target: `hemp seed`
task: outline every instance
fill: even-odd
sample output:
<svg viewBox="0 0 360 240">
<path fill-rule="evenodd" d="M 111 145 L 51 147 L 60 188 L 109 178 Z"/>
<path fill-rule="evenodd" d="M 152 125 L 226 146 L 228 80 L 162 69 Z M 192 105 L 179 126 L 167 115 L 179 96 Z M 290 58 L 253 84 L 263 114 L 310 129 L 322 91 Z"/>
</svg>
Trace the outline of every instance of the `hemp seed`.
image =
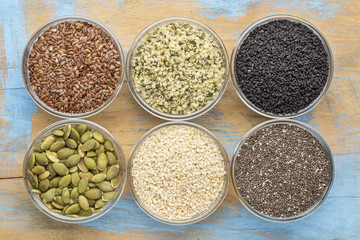
<svg viewBox="0 0 360 240">
<path fill-rule="evenodd" d="M 215 38 L 206 31 L 194 25 L 184 22 L 173 22 L 156 27 L 145 35 L 136 49 L 131 61 L 131 72 L 136 90 L 143 100 L 152 107 L 159 111 L 170 114 L 177 115 L 185 115 L 196 111 L 204 107 L 214 100 L 218 94 L 224 82 L 225 68 L 225 58 Z"/>
</svg>

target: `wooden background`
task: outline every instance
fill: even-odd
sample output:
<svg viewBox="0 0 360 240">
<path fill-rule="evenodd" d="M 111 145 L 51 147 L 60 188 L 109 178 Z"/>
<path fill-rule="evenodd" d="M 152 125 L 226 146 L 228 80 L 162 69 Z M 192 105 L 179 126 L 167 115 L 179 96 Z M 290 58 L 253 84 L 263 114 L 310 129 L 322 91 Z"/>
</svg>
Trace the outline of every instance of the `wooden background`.
<svg viewBox="0 0 360 240">
<path fill-rule="evenodd" d="M 360 32 L 360 0 L 307 0 L 297 1 L 224 0 L 122 1 L 108 0 L 98 1 L 76 0 L 0 0 L 0 191 L 0 239 L 117 239 L 121 238 L 160 239 L 184 238 L 219 239 L 356 239 L 360 233 L 360 91 Z M 20 62 L 23 49 L 32 32 L 48 20 L 58 16 L 77 14 L 93 18 L 103 23 L 118 37 L 126 53 L 136 35 L 149 24 L 161 18 L 173 16 L 183 16 L 193 18 L 207 24 L 217 32 L 224 42 L 230 55 L 236 40 L 244 29 L 253 22 L 266 16 L 279 13 L 295 15 L 307 19 L 319 28 L 329 41 L 335 58 L 335 68 L 333 82 L 325 99 L 311 112 L 296 119 L 310 125 L 320 132 L 329 144 L 335 157 L 336 173 L 334 184 L 329 196 L 320 209 L 306 219 L 286 224 L 271 223 L 257 218 L 247 211 L 238 201 L 231 186 L 229 193 L 221 207 L 205 221 L 187 226 L 170 226 L 156 222 L 143 213 L 136 205 L 128 190 L 111 211 L 101 218 L 89 223 L 78 225 L 70 225 L 57 222 L 47 217 L 34 207 L 24 190 L 22 179 L 22 162 L 29 141 L 44 127 L 59 120 L 38 108 L 30 98 L 24 87 L 20 71 Z M 113 133 L 123 148 L 127 159 L 136 141 L 150 128 L 163 122 L 147 113 L 133 99 L 125 83 L 118 97 L 106 110 L 88 119 L 103 126 Z M 222 141 L 231 157 L 237 143 L 249 129 L 267 119 L 256 114 L 246 107 L 237 96 L 230 81 L 228 87 L 223 97 L 212 111 L 193 121 L 211 130 Z"/>
</svg>

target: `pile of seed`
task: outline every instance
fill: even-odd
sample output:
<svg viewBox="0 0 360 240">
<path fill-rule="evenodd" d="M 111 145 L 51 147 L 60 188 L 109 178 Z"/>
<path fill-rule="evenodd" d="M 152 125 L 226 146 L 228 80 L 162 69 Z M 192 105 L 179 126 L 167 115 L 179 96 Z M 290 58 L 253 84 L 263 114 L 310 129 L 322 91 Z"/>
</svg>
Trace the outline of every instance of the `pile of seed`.
<svg viewBox="0 0 360 240">
<path fill-rule="evenodd" d="M 95 213 L 102 211 L 107 202 L 116 196 L 116 188 L 120 185 L 121 181 L 120 165 L 117 154 L 111 141 L 105 138 L 101 132 L 90 128 L 83 124 L 71 126 L 70 123 L 65 126 L 56 130 L 51 134 L 45 137 L 34 145 L 33 151 L 28 160 L 27 179 L 33 193 L 38 194 L 45 205 L 51 212 L 73 217 L 88 217 Z"/>
<path fill-rule="evenodd" d="M 71 21 L 60 23 L 52 26 L 41 34 L 38 39 L 33 45 L 28 58 L 28 68 L 30 85 L 41 101 L 54 110 L 61 112 L 75 114 L 88 112 L 96 109 L 105 103 L 113 93 L 120 79 L 121 69 L 120 55 L 114 43 L 108 35 L 100 28 L 89 23 L 81 21 Z"/>
<path fill-rule="evenodd" d="M 298 126 L 287 124 L 277 124 L 264 127 L 254 133 L 247 138 L 236 157 L 235 164 L 235 176 L 236 186 L 244 200 L 257 211 L 268 216 L 278 218 L 285 218 L 297 216 L 312 207 L 321 199 L 329 184 L 331 173 L 331 163 L 329 157 L 321 143 L 308 131 Z"/>
<path fill-rule="evenodd" d="M 218 147 L 212 139 L 206 134 L 192 127 L 186 126 L 170 126 L 159 129 L 151 135 L 147 137 L 139 148 L 133 160 L 131 174 L 136 193 L 144 204 L 154 213 L 163 217 L 170 219 L 187 219 L 207 209 L 218 197 L 224 186 L 226 174 L 224 164 L 224 159 Z"/>
<path fill-rule="evenodd" d="M 251 31 L 242 44 L 236 55 L 235 64 L 235 72 L 238 85 L 248 100 L 258 108 L 266 112 L 282 115 L 298 113 L 301 110 L 307 107 L 317 99 L 323 90 L 326 84 L 329 72 L 328 56 L 320 39 L 313 31 L 303 24 L 294 22 L 287 20 L 276 20 L 257 27 Z"/>
<path fill-rule="evenodd" d="M 208 105 L 218 94 L 224 82 L 225 66 L 225 58 L 218 44 L 212 35 L 200 28 L 184 22 L 173 22 L 155 28 L 145 35 L 140 43 L 137 47 L 131 62 L 132 67 L 131 72 L 136 90 L 144 101 L 157 110 L 166 113 L 176 115 L 185 115 L 196 111 Z"/>
</svg>

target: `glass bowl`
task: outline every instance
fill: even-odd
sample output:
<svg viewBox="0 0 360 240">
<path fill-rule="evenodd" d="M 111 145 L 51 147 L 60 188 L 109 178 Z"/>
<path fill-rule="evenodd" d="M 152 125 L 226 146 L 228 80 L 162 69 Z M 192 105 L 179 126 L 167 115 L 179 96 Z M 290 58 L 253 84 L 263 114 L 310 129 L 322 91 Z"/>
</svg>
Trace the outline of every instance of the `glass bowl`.
<svg viewBox="0 0 360 240">
<path fill-rule="evenodd" d="M 58 18 L 53 19 L 39 27 L 32 35 L 27 43 L 22 56 L 21 68 L 24 84 L 29 94 L 36 104 L 45 111 L 55 116 L 62 118 L 84 118 L 92 116 L 98 113 L 111 104 L 114 100 L 120 91 L 125 77 L 126 66 L 125 65 L 125 60 L 122 48 L 120 43 L 112 32 L 102 24 L 92 19 L 82 16 L 63 16 Z M 100 28 L 110 37 L 119 53 L 120 57 L 121 67 L 121 73 L 120 78 L 114 91 L 112 95 L 100 106 L 94 110 L 83 113 L 66 113 L 58 111 L 50 107 L 43 102 L 36 94 L 33 90 L 30 83 L 29 79 L 28 64 L 28 58 L 34 44 L 42 34 L 52 26 L 67 21 L 81 21 L 86 22 Z"/>
<path fill-rule="evenodd" d="M 153 115 L 162 119 L 169 120 L 188 120 L 193 119 L 199 116 L 204 114 L 213 108 L 216 104 L 221 98 L 225 91 L 228 81 L 229 68 L 227 52 L 225 46 L 217 34 L 208 26 L 204 24 L 193 19 L 180 17 L 174 17 L 162 19 L 151 24 L 141 31 L 135 39 L 132 44 L 129 50 L 126 61 L 127 67 L 127 75 L 128 85 L 133 96 L 140 106 L 148 112 Z M 142 40 L 150 31 L 158 27 L 173 22 L 184 22 L 197 27 L 203 30 L 209 34 L 214 38 L 218 45 L 224 57 L 225 65 L 225 72 L 222 85 L 216 97 L 212 101 L 202 108 L 196 111 L 189 114 L 179 115 L 165 113 L 158 110 L 154 108 L 144 101 L 135 88 L 134 84 L 134 80 L 132 74 L 132 67 L 131 63 L 133 56 Z"/>
<path fill-rule="evenodd" d="M 229 181 L 230 167 L 227 153 L 226 151 L 218 139 L 209 131 L 205 128 L 199 125 L 193 123 L 187 122 L 168 122 L 156 126 L 151 129 L 140 138 L 134 147 L 131 153 L 128 164 L 128 181 L 130 188 L 132 194 L 137 204 L 147 215 L 156 220 L 163 223 L 171 225 L 186 225 L 194 223 L 200 221 L 204 219 L 214 212 L 221 204 L 225 197 L 228 191 L 229 185 Z M 219 148 L 222 155 L 224 159 L 224 166 L 226 174 L 223 188 L 214 202 L 205 210 L 197 214 L 190 218 L 178 220 L 170 219 L 161 216 L 155 213 L 142 202 L 136 191 L 131 174 L 132 172 L 132 164 L 133 160 L 136 155 L 139 148 L 147 138 L 160 129 L 170 126 L 186 126 L 194 128 L 200 131 L 205 134 L 212 139 Z"/>
<path fill-rule="evenodd" d="M 243 102 L 251 109 L 257 113 L 270 118 L 292 118 L 297 117 L 306 113 L 312 110 L 325 96 L 330 86 L 332 80 L 334 68 L 334 62 L 332 52 L 329 44 L 325 37 L 314 25 L 307 21 L 301 18 L 289 15 L 274 15 L 267 17 L 263 18 L 252 24 L 243 32 L 237 41 L 232 51 L 230 63 L 230 68 L 232 80 L 235 89 L 238 95 Z M 252 31 L 259 26 L 276 20 L 286 20 L 305 25 L 309 29 L 320 39 L 328 56 L 328 61 L 329 69 L 327 81 L 320 95 L 309 105 L 305 108 L 296 113 L 288 114 L 276 114 L 264 111 L 256 106 L 250 101 L 246 97 L 239 86 L 238 86 L 236 73 L 235 72 L 235 62 L 237 53 L 241 46 L 243 42 Z"/>
<path fill-rule="evenodd" d="M 123 192 L 124 192 L 127 175 L 126 166 L 126 162 L 124 154 L 117 140 L 113 137 L 111 133 L 103 127 L 95 123 L 86 120 L 78 119 L 66 119 L 54 123 L 48 126 L 38 133 L 32 141 L 29 146 L 27 150 L 24 158 L 23 167 L 23 178 L 26 191 L 29 195 L 34 205 L 43 213 L 49 217 L 58 221 L 68 223 L 82 223 L 92 221 L 102 216 L 108 212 L 116 203 L 120 198 Z M 121 181 L 120 185 L 115 189 L 116 193 L 115 197 L 112 199 L 104 206 L 102 211 L 94 214 L 88 217 L 79 217 L 75 218 L 52 212 L 46 207 L 40 198 L 38 194 L 32 192 L 28 182 L 26 171 L 28 170 L 28 159 L 30 155 L 33 151 L 33 146 L 40 140 L 44 137 L 50 134 L 55 130 L 66 125 L 67 123 L 76 124 L 85 124 L 92 129 L 96 130 L 103 133 L 104 137 L 112 142 L 115 149 L 116 154 L 117 154 L 120 167 Z"/>
<path fill-rule="evenodd" d="M 275 119 L 264 122 L 254 127 L 249 131 L 246 134 L 242 139 L 237 146 L 235 150 L 232 158 L 231 169 L 231 173 L 232 183 L 237 196 L 243 206 L 256 216 L 268 221 L 277 222 L 289 222 L 297 220 L 304 218 L 308 216 L 317 210 L 325 200 L 329 193 L 333 183 L 334 179 L 335 172 L 334 167 L 334 161 L 332 153 L 330 148 L 326 142 L 317 131 L 305 124 L 299 121 L 294 120 L 290 119 L 281 118 L 279 119 Z M 252 134 L 265 127 L 272 125 L 276 125 L 279 124 L 288 124 L 296 126 L 301 128 L 307 131 L 318 140 L 325 150 L 328 155 L 330 163 L 330 178 L 327 186 L 323 193 L 321 198 L 311 207 L 305 211 L 295 216 L 284 218 L 278 218 L 265 215 L 260 212 L 256 210 L 243 198 L 238 189 L 236 185 L 235 174 L 235 164 L 236 158 L 240 150 L 244 143 Z"/>
</svg>

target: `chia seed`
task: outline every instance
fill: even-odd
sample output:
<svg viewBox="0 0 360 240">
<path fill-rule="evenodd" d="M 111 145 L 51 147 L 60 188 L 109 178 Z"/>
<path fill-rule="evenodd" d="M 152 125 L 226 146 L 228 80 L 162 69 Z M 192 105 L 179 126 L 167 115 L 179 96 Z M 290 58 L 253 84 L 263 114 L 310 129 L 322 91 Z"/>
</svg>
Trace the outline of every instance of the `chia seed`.
<svg viewBox="0 0 360 240">
<path fill-rule="evenodd" d="M 329 71 L 329 57 L 320 38 L 308 27 L 305 24 L 293 22 L 288 20 L 274 20 L 255 28 L 250 32 L 241 45 L 236 55 L 235 64 L 235 73 L 238 85 L 245 96 L 250 102 L 258 108 L 266 112 L 279 115 L 295 114 L 312 104 L 319 96 L 322 92 L 327 82 Z"/>
<path fill-rule="evenodd" d="M 240 194 L 249 205 L 257 211 L 265 215 L 276 218 L 287 218 L 297 216 L 314 206 L 323 196 L 328 187 L 331 175 L 331 167 L 330 157 L 321 143 L 308 131 L 298 126 L 283 123 L 266 126 L 258 130 L 248 137 L 245 141 L 236 157 L 234 169 L 236 186 Z"/>
</svg>

